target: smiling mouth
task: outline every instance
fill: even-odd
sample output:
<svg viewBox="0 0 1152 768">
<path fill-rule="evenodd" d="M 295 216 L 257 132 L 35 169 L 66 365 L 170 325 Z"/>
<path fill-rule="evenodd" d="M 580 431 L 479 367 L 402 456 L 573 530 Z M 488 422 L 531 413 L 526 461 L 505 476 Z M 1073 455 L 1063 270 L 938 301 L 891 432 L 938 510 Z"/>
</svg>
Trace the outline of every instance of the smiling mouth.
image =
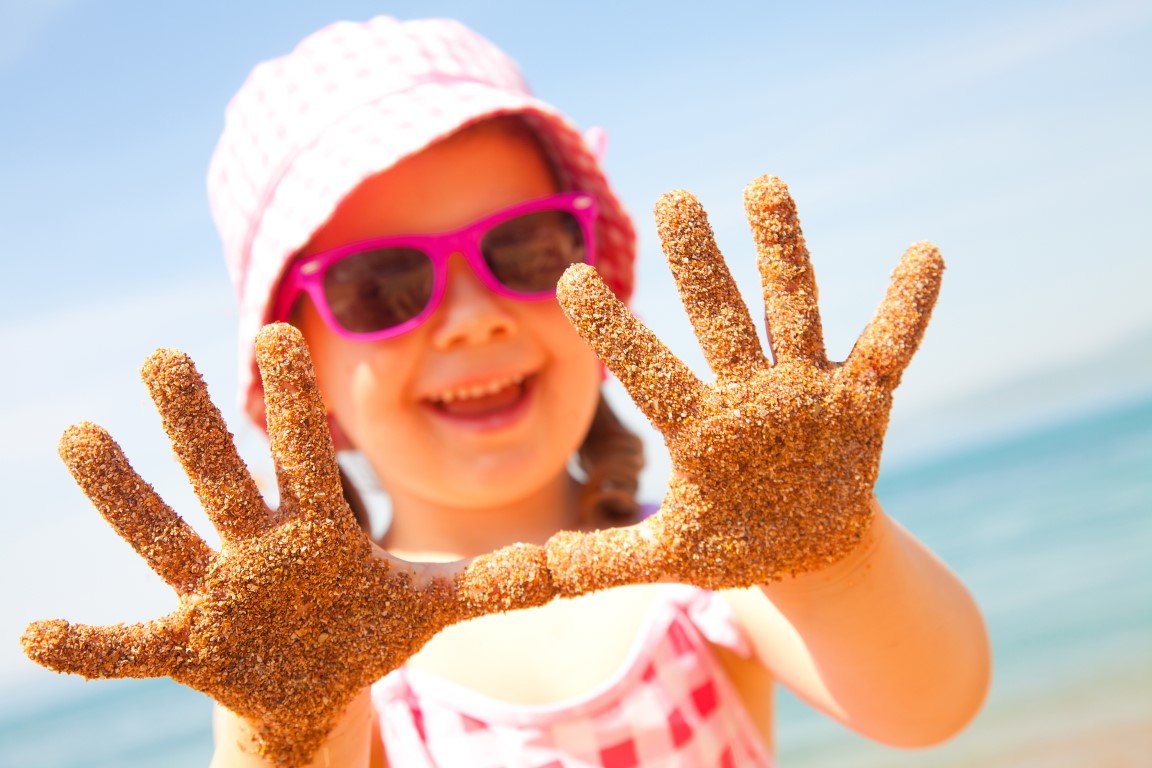
<svg viewBox="0 0 1152 768">
<path fill-rule="evenodd" d="M 529 379 L 523 375 L 505 377 L 481 384 L 447 390 L 431 397 L 427 401 L 434 410 L 442 414 L 456 418 L 473 419 L 495 415 L 512 409 L 523 401 Z"/>
</svg>

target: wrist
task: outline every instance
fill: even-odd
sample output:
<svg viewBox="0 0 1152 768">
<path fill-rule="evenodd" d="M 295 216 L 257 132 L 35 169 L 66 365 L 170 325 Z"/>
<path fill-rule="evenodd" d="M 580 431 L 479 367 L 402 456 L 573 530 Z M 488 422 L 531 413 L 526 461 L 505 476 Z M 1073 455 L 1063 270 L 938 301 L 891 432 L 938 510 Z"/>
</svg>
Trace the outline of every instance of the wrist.
<svg viewBox="0 0 1152 768">
<path fill-rule="evenodd" d="M 367 765 L 374 713 L 368 687 L 360 691 L 339 716 L 309 764 L 318 766 L 335 765 L 350 766 Z M 245 718 L 217 702 L 214 717 L 214 730 L 215 750 L 211 764 L 212 768 L 264 768 L 271 764 L 261 755 L 260 740 L 257 727 Z"/>
<path fill-rule="evenodd" d="M 841 557 L 819 569 L 784 577 L 777 581 L 762 586 L 763 591 L 775 602 L 785 599 L 795 599 L 816 596 L 826 597 L 840 592 L 849 591 L 865 578 L 889 535 L 890 521 L 874 498 L 869 498 L 872 514 L 857 543 Z"/>
</svg>

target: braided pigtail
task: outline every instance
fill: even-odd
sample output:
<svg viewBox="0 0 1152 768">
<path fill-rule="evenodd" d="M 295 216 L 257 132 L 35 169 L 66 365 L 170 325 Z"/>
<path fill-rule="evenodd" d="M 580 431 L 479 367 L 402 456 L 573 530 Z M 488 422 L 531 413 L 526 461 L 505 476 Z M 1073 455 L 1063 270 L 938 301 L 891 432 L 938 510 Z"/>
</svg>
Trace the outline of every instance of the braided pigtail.
<svg viewBox="0 0 1152 768">
<path fill-rule="evenodd" d="M 588 433 L 578 452 L 578 464 L 587 477 L 580 498 L 581 517 L 587 527 L 596 527 L 633 523 L 638 518 L 639 504 L 636 498 L 640 473 L 644 465 L 642 440 L 624 425 L 612 410 L 602 392 Z"/>
</svg>

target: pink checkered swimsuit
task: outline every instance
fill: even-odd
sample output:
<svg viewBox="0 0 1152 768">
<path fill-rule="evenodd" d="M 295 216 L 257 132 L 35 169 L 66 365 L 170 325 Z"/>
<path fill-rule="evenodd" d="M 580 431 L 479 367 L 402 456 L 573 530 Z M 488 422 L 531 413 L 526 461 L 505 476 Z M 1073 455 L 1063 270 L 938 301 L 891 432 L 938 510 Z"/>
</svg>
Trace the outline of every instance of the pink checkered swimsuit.
<svg viewBox="0 0 1152 768">
<path fill-rule="evenodd" d="M 433 766 L 484 768 L 615 768 L 730 767 L 771 768 L 774 761 L 709 644 L 721 645 L 747 658 L 751 649 L 723 599 L 714 593 L 681 585 L 666 585 L 653 606 L 627 660 L 610 680 L 586 696 L 546 706 L 521 706 L 497 701 L 418 669 L 400 667 L 372 687 L 389 764 L 395 768 L 422 768 Z"/>
</svg>

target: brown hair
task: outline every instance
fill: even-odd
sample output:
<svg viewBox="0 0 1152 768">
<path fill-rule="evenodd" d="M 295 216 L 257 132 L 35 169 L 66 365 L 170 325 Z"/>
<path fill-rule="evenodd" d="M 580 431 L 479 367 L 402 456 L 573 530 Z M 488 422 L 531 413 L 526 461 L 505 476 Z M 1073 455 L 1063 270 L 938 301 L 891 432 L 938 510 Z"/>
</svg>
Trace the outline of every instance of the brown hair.
<svg viewBox="0 0 1152 768">
<path fill-rule="evenodd" d="M 639 476 L 644 464 L 643 441 L 619 420 L 602 392 L 588 432 L 577 452 L 577 462 L 585 477 L 579 496 L 581 526 L 586 528 L 609 527 L 629 524 L 637 520 L 640 508 L 636 496 L 639 485 Z M 342 467 L 340 473 L 344 496 L 361 527 L 367 531 L 370 526 L 368 509 L 359 491 Z"/>
<path fill-rule="evenodd" d="M 586 476 L 580 495 L 581 522 L 587 527 L 607 527 L 634 522 L 638 516 L 639 504 L 636 498 L 640 473 L 644 466 L 643 441 L 620 421 L 602 392 L 588 432 L 577 453 L 578 463 Z"/>
</svg>

